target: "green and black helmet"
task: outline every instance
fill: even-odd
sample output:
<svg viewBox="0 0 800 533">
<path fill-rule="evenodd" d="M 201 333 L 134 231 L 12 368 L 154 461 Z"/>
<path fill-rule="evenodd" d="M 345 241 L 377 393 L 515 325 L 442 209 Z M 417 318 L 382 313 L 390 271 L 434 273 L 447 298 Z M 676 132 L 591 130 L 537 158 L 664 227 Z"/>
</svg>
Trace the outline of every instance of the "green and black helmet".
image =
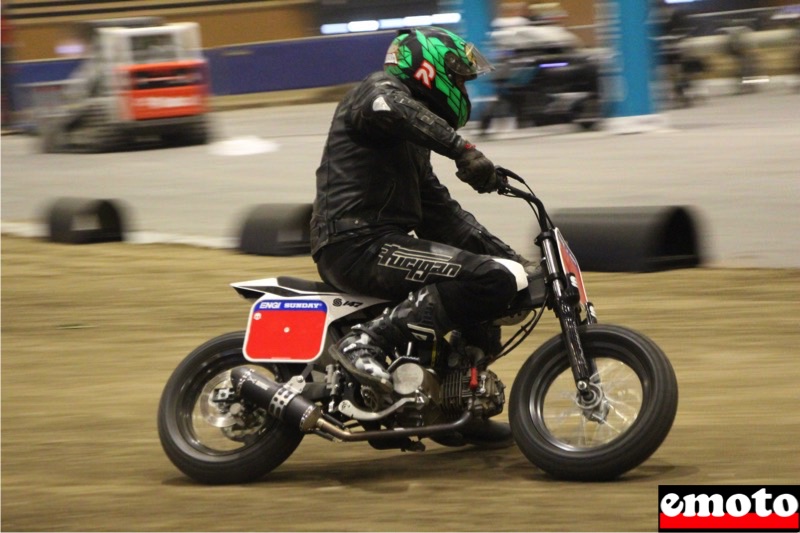
<svg viewBox="0 0 800 533">
<path fill-rule="evenodd" d="M 470 117 L 471 106 L 465 82 L 493 69 L 490 64 L 475 46 L 450 31 L 436 27 L 421 27 L 401 31 L 391 44 L 387 52 L 385 63 L 385 71 L 403 81 L 411 90 L 413 94 L 426 102 L 432 111 L 447 121 L 452 127 L 457 129 L 465 125 Z"/>
</svg>

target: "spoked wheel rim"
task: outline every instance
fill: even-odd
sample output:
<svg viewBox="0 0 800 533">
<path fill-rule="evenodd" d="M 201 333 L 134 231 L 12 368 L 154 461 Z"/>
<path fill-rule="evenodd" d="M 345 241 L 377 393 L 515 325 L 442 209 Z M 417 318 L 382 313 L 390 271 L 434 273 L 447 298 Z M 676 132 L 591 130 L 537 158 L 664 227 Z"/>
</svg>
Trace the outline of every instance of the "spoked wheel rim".
<svg viewBox="0 0 800 533">
<path fill-rule="evenodd" d="M 538 431 L 553 445 L 565 451 L 587 451 L 611 445 L 630 431 L 636 422 L 645 405 L 645 385 L 642 381 L 639 365 L 622 354 L 611 351 L 593 359 L 597 371 L 592 377 L 592 386 L 596 396 L 587 401 L 578 394 L 570 367 L 566 358 L 559 358 L 537 377 L 538 384 L 533 387 L 529 405 L 529 414 Z"/>
</svg>

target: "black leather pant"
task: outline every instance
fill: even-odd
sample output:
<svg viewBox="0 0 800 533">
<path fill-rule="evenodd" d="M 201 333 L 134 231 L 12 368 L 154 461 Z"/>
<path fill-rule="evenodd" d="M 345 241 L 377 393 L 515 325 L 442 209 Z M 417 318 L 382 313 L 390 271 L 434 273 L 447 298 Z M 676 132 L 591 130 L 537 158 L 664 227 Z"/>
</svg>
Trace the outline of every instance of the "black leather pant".
<svg viewBox="0 0 800 533">
<path fill-rule="evenodd" d="M 436 284 L 448 320 L 460 328 L 493 319 L 502 315 L 517 292 L 516 279 L 510 271 L 487 255 L 477 254 L 450 246 L 413 237 L 399 230 L 360 236 L 328 245 L 318 252 L 315 257 L 320 275 L 324 281 L 346 292 L 398 301 L 429 284 Z"/>
</svg>

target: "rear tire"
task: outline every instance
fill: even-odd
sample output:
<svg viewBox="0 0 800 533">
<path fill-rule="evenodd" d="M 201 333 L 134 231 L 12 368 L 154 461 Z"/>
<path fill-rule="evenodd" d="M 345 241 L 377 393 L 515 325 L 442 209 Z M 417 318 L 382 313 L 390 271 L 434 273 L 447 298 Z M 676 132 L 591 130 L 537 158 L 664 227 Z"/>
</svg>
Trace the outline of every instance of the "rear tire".
<svg viewBox="0 0 800 533">
<path fill-rule="evenodd" d="M 611 480 L 638 466 L 655 452 L 669 433 L 676 414 L 678 402 L 678 387 L 674 372 L 664 353 L 644 335 L 623 327 L 598 324 L 580 327 L 579 332 L 586 357 L 592 361 L 597 369 L 604 400 L 596 410 L 584 409 L 576 403 L 577 393 L 561 335 L 551 338 L 525 362 L 514 383 L 509 402 L 509 418 L 515 441 L 525 456 L 535 465 L 556 478 L 568 480 L 589 481 Z M 598 412 L 602 422 L 595 421 L 585 415 Z"/>
<path fill-rule="evenodd" d="M 297 448 L 305 435 L 299 430 L 271 417 L 262 410 L 252 409 L 247 411 L 249 424 L 231 415 L 224 400 L 232 393 L 229 377 L 231 369 L 243 365 L 277 381 L 284 381 L 291 377 L 289 368 L 282 365 L 258 365 L 246 362 L 243 355 L 244 332 L 233 332 L 216 337 L 196 349 L 181 362 L 167 382 L 160 401 L 158 413 L 158 432 L 163 449 L 174 465 L 186 475 L 199 482 L 209 484 L 235 484 L 255 481 L 282 464 Z"/>
</svg>

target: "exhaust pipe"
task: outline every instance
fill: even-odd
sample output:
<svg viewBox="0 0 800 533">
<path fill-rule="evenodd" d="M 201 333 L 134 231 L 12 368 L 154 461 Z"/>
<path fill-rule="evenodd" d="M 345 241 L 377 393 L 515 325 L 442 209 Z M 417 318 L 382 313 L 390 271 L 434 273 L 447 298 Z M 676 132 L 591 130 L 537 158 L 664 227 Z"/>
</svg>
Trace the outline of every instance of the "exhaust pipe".
<svg viewBox="0 0 800 533">
<path fill-rule="evenodd" d="M 472 414 L 466 410 L 459 419 L 453 422 L 413 428 L 400 428 L 362 431 L 354 433 L 333 420 L 328 420 L 319 406 L 301 395 L 306 383 L 302 375 L 295 376 L 286 383 L 281 384 L 257 374 L 252 369 L 237 367 L 231 371 L 231 381 L 238 396 L 266 409 L 269 415 L 297 427 L 304 433 L 316 432 L 322 436 L 348 442 L 363 441 L 374 439 L 394 439 L 404 437 L 425 437 L 453 432 L 463 427 L 472 419 Z"/>
<path fill-rule="evenodd" d="M 242 367 L 231 370 L 231 381 L 237 394 L 241 397 L 267 409 L 268 414 L 291 425 L 297 426 L 302 432 L 307 433 L 316 429 L 323 413 L 319 406 L 300 395 L 305 386 L 305 381 L 302 376 L 295 376 L 286 383 L 281 384 L 257 374 L 253 370 Z"/>
</svg>

